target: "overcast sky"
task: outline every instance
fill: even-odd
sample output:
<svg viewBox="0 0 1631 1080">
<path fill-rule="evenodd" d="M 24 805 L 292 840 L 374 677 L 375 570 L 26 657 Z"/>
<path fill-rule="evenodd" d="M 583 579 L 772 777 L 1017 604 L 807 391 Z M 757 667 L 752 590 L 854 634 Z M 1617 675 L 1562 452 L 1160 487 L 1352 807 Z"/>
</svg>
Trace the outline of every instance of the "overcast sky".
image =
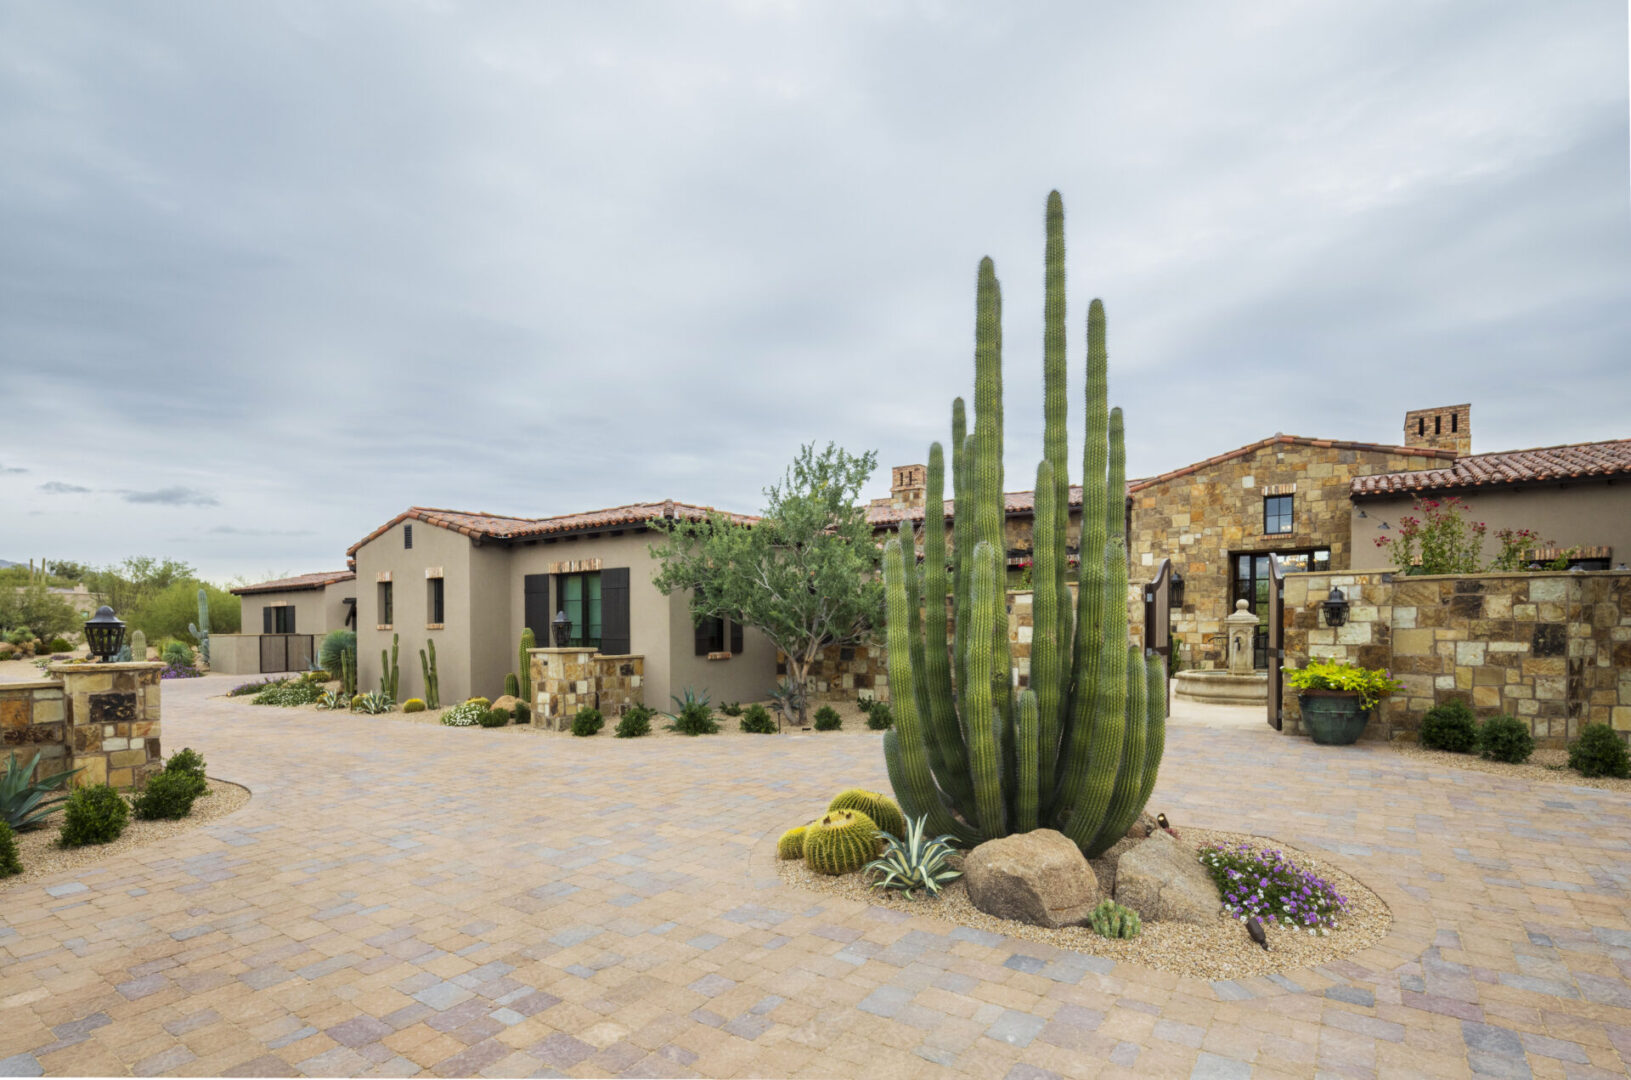
<svg viewBox="0 0 1631 1080">
<path fill-rule="evenodd" d="M 930 440 L 947 438 L 950 399 L 971 387 L 975 265 L 989 253 L 1004 285 L 1008 488 L 1030 488 L 1040 447 L 1042 215 L 1049 188 L 1063 192 L 1067 216 L 1073 454 L 1079 454 L 1086 301 L 1107 302 L 1113 400 L 1126 408 L 1131 475 L 1161 472 L 1278 432 L 1396 443 L 1407 408 L 1471 401 L 1475 451 L 1631 436 L 1631 216 L 1628 212 L 1627 8 L 1623 0 L 1174 3 L 789 3 L 3 2 L 0 25 L 0 557 L 109 561 L 140 553 L 183 558 L 218 580 L 341 567 L 346 546 L 411 504 L 537 516 L 668 497 L 749 512 L 805 441 L 880 453 L 870 495 L 887 494 L 889 465 L 925 461 Z"/>
</svg>

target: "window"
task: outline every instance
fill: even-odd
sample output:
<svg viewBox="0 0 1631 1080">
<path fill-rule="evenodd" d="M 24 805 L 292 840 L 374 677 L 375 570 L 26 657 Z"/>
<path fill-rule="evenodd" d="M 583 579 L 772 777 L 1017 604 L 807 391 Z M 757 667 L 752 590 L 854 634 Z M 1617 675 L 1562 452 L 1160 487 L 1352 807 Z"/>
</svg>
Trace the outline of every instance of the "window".
<svg viewBox="0 0 1631 1080">
<path fill-rule="evenodd" d="M 1268 592 L 1270 585 L 1269 553 L 1241 553 L 1233 556 L 1233 587 L 1230 599 L 1231 613 L 1235 600 L 1248 600 L 1248 609 L 1257 616 L 1259 623 L 1254 639 L 1254 666 L 1261 670 L 1267 667 L 1267 634 Z M 1327 548 L 1274 553 L 1279 561 L 1282 574 L 1330 570 L 1330 552 Z"/>
<path fill-rule="evenodd" d="M 404 549 L 412 549 L 413 545 L 413 528 L 411 524 L 405 524 L 403 532 L 404 544 Z"/>
<path fill-rule="evenodd" d="M 1274 495 L 1264 497 L 1264 535 L 1293 533 L 1294 529 L 1293 524 L 1294 495 Z"/>
<path fill-rule="evenodd" d="M 288 605 L 276 605 L 263 608 L 263 634 L 291 634 L 295 632 L 295 609 Z"/>
<path fill-rule="evenodd" d="M 571 624 L 568 645 L 574 647 L 599 648 L 602 628 L 601 572 L 591 572 L 559 575 L 557 586 L 561 607 Z"/>
<path fill-rule="evenodd" d="M 378 587 L 378 620 L 380 625 L 389 626 L 394 623 L 393 582 L 379 582 Z"/>
<path fill-rule="evenodd" d="M 740 622 L 725 617 L 709 616 L 702 619 L 696 624 L 694 646 L 695 655 L 702 656 L 719 653 L 739 654 L 743 652 L 743 627 Z"/>
<path fill-rule="evenodd" d="M 427 579 L 427 623 L 438 625 L 444 623 L 444 582 L 442 578 Z"/>
</svg>

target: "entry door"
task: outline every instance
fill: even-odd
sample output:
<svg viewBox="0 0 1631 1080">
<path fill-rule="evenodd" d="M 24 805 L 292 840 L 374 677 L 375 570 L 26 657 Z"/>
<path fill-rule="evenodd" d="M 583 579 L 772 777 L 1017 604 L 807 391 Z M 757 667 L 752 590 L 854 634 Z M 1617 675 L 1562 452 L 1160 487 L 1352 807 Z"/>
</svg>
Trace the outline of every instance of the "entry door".
<svg viewBox="0 0 1631 1080">
<path fill-rule="evenodd" d="M 1330 570 L 1330 553 L 1328 549 L 1312 549 L 1300 551 L 1272 553 L 1238 553 L 1233 558 L 1233 584 L 1229 614 L 1234 612 L 1234 602 L 1243 599 L 1248 601 L 1250 610 L 1257 616 L 1258 624 L 1254 637 L 1253 660 L 1255 669 L 1264 670 L 1270 666 L 1268 632 L 1271 594 L 1271 557 L 1278 560 L 1279 574 Z"/>
</svg>

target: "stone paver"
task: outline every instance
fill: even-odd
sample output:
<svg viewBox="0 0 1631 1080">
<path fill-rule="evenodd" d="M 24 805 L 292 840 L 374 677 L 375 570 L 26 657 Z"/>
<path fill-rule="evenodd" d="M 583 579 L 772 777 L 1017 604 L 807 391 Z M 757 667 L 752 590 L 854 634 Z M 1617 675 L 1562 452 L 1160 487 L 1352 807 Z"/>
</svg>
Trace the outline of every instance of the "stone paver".
<svg viewBox="0 0 1631 1080">
<path fill-rule="evenodd" d="M 932 1076 L 1624 1076 L 1631 1053 L 1631 800 L 1611 793 L 1431 768 L 1376 747 L 1323 747 L 1241 726 L 1174 725 L 1152 807 L 1183 823 L 1267 834 L 1328 855 L 1381 892 L 1397 916 L 1392 934 L 1374 949 L 1322 968 L 1207 983 L 780 886 L 773 838 L 845 785 L 887 785 L 877 739 L 815 736 L 637 741 L 543 737 L 523 730 L 465 730 L 206 700 L 236 679 L 213 678 L 165 686 L 166 742 L 201 749 L 214 775 L 248 784 L 256 797 L 233 817 L 93 867 L 0 891 L 0 1075 L 321 1075 Z"/>
</svg>

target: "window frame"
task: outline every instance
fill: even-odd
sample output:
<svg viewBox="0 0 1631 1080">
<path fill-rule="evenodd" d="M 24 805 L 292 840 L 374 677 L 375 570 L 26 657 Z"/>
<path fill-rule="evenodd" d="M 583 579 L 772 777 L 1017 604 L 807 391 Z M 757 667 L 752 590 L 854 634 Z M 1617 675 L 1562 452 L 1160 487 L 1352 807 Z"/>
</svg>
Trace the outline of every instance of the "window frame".
<svg viewBox="0 0 1631 1080">
<path fill-rule="evenodd" d="M 444 579 L 440 577 L 427 578 L 427 625 L 434 626 L 442 626 L 445 620 L 445 592 Z"/>
<path fill-rule="evenodd" d="M 566 611 L 573 630 L 568 639 L 568 647 L 598 649 L 604 627 L 603 591 L 601 587 L 601 570 L 553 574 L 557 611 Z M 573 582 L 577 582 L 577 598 L 569 597 Z M 591 598 L 590 579 L 595 583 Z M 576 605 L 577 611 L 570 610 L 569 605 Z M 600 631 L 591 635 L 589 629 Z"/>
<path fill-rule="evenodd" d="M 1263 536 L 1278 536 L 1295 534 L 1295 493 L 1283 493 L 1263 496 Z M 1284 523 L 1285 528 L 1271 528 L 1271 520 Z"/>
<path fill-rule="evenodd" d="M 394 625 L 394 583 L 390 581 L 377 582 L 377 613 L 379 626 L 388 628 Z"/>
</svg>

